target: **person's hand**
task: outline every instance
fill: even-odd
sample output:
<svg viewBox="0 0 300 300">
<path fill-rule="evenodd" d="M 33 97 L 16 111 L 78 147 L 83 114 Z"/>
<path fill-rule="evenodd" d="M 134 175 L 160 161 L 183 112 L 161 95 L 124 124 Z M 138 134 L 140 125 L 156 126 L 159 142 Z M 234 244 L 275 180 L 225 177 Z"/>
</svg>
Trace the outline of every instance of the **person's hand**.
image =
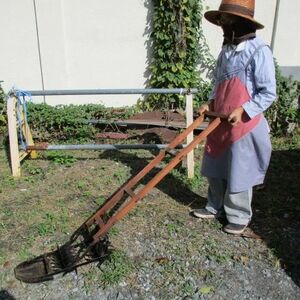
<svg viewBox="0 0 300 300">
<path fill-rule="evenodd" d="M 211 100 L 210 103 L 205 103 L 200 106 L 199 110 L 199 114 L 201 115 L 205 113 L 207 111 L 212 111 L 212 107 L 214 100 Z"/>
<path fill-rule="evenodd" d="M 241 121 L 242 115 L 244 111 L 243 107 L 239 107 L 233 111 L 228 117 L 228 122 L 233 126 L 234 126 L 238 125 Z"/>
<path fill-rule="evenodd" d="M 199 112 L 200 114 L 201 115 L 207 111 L 209 111 L 209 105 L 208 104 L 204 104 L 200 106 L 202 107 L 199 108 Z"/>
</svg>

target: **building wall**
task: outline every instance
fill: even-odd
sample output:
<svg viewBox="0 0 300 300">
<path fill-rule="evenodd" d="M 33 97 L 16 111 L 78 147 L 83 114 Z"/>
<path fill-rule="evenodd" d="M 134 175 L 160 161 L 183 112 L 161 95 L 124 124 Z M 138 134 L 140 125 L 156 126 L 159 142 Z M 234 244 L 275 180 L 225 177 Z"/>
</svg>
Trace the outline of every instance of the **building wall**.
<svg viewBox="0 0 300 300">
<path fill-rule="evenodd" d="M 124 88 L 144 88 L 147 67 L 148 51 L 146 46 L 148 38 L 146 31 L 147 19 L 149 10 L 143 0 L 111 0 L 107 1 L 91 0 L 35 0 L 37 13 L 43 80 L 45 89 L 79 89 Z M 38 50 L 34 11 L 34 0 L 0 0 L 1 17 L 0 22 L 0 27 L 8 30 L 2 30 L 2 41 L 0 65 L 0 80 L 4 80 L 3 87 L 7 91 L 14 86 L 21 89 L 30 90 L 43 90 Z M 133 105 L 139 97 L 134 95 L 117 96 L 90 96 L 46 97 L 46 102 L 50 104 L 67 103 L 85 103 L 89 102 L 102 103 L 108 106 Z"/>
<path fill-rule="evenodd" d="M 14 86 L 26 90 L 59 89 L 130 88 L 144 88 L 147 77 L 147 67 L 151 54 L 147 42 L 149 38 L 148 27 L 151 16 L 151 0 L 112 0 L 108 1 L 90 0 L 0 0 L 1 17 L 0 23 L 2 43 L 0 50 L 0 80 L 4 80 L 3 86 L 6 92 Z M 274 42 L 274 55 L 285 74 L 294 74 L 295 78 L 300 79 L 300 36 L 297 31 L 297 21 L 300 17 L 300 0 L 281 0 L 280 5 L 276 38 Z M 46 97 L 46 102 L 50 104 L 67 103 L 102 103 L 108 106 L 114 106 L 133 105 L 140 95 L 114 96 L 102 96 L 90 96 Z M 276 0 L 256 0 L 256 19 L 265 25 L 265 29 L 257 32 L 267 43 L 271 44 L 276 4 Z M 203 20 L 203 25 L 208 44 L 213 55 L 217 57 L 222 41 L 222 34 L 219 28 Z M 212 9 L 218 9 L 220 0 L 205 0 L 205 5 Z M 42 97 L 34 101 L 44 101 Z M 36 14 L 33 5 L 36 4 Z M 40 58 L 39 53 L 38 40 L 40 47 Z"/>
</svg>

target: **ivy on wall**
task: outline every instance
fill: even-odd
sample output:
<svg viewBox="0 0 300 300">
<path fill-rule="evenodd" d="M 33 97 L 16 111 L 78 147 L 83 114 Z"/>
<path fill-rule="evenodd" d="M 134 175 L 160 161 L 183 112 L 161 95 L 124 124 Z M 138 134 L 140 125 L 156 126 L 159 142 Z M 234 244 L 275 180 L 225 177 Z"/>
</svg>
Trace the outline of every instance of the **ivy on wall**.
<svg viewBox="0 0 300 300">
<path fill-rule="evenodd" d="M 201 26 L 201 22 L 203 15 L 203 5 L 201 0 L 152 0 L 153 7 L 152 22 L 152 31 L 150 36 L 151 42 L 152 57 L 149 68 L 151 75 L 147 86 L 154 88 L 200 88 L 200 93 L 196 96 L 195 101 L 200 102 L 210 92 L 210 85 L 201 79 L 200 72 L 204 69 L 210 69 L 214 63 L 214 61 L 208 50 Z M 147 97 L 144 103 L 144 108 L 149 109 L 162 108 L 181 107 L 185 106 L 183 97 L 179 95 L 152 95 Z"/>
</svg>

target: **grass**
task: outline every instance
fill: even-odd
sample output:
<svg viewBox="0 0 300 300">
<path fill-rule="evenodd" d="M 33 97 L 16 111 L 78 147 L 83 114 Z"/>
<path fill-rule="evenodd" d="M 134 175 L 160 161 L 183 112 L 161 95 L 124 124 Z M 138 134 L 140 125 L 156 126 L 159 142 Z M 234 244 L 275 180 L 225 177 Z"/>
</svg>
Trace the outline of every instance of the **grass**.
<svg viewBox="0 0 300 300">
<path fill-rule="evenodd" d="M 101 272 L 99 276 L 99 278 L 104 287 L 111 285 L 117 284 L 118 283 L 127 276 L 132 273 L 134 267 L 133 263 L 126 253 L 122 251 L 118 250 L 114 251 L 113 251 L 110 257 L 101 267 Z"/>
<path fill-rule="evenodd" d="M 196 152 L 196 175 L 194 179 L 187 179 L 183 168 L 175 169 L 126 217 L 112 228 L 109 235 L 115 250 L 110 258 L 99 268 L 95 266 L 85 269 L 84 279 L 85 289 L 90 290 L 97 286 L 110 287 L 124 281 L 136 288 L 141 288 L 138 279 L 142 271 L 148 274 L 153 288 L 155 284 L 169 299 L 174 291 L 181 297 L 192 295 L 197 291 L 203 295 L 214 293 L 218 284 L 217 279 L 220 270 L 225 270 L 229 264 L 247 265 L 252 261 L 267 261 L 274 269 L 284 268 L 295 282 L 299 281 L 298 271 L 300 258 L 298 243 L 299 239 L 299 227 L 300 197 L 297 179 L 299 175 L 300 140 L 297 136 L 272 140 L 274 149 L 265 189 L 254 194 L 254 218 L 250 229 L 262 236 L 264 243 L 230 239 L 220 231 L 222 226 L 219 222 L 202 222 L 189 216 L 189 210 L 204 205 L 208 183 L 199 174 L 201 155 L 201 147 Z M 6 278 L 7 269 L 1 268 L 7 261 L 17 263 L 55 248 L 56 243 L 62 244 L 75 229 L 79 226 L 121 185 L 152 159 L 152 154 L 147 151 L 101 152 L 80 151 L 64 153 L 45 153 L 35 160 L 26 160 L 22 166 L 23 177 L 16 179 L 11 177 L 6 152 L 0 149 L 0 235 L 0 271 L 5 273 L 1 278 Z M 198 278 L 194 283 L 189 277 Z M 205 266 L 207 259 L 212 265 Z"/>
</svg>

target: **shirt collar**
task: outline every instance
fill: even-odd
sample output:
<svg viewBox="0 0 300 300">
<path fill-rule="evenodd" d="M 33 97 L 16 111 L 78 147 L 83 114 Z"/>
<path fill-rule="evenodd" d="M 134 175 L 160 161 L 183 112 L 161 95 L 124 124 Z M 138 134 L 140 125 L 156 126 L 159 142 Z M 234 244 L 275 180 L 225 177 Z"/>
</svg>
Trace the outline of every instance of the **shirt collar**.
<svg viewBox="0 0 300 300">
<path fill-rule="evenodd" d="M 238 44 L 239 45 L 227 44 L 224 46 L 226 52 L 227 51 L 231 51 L 240 52 L 244 50 L 245 50 L 246 46 L 246 42 L 248 41 L 244 41 Z"/>
</svg>

